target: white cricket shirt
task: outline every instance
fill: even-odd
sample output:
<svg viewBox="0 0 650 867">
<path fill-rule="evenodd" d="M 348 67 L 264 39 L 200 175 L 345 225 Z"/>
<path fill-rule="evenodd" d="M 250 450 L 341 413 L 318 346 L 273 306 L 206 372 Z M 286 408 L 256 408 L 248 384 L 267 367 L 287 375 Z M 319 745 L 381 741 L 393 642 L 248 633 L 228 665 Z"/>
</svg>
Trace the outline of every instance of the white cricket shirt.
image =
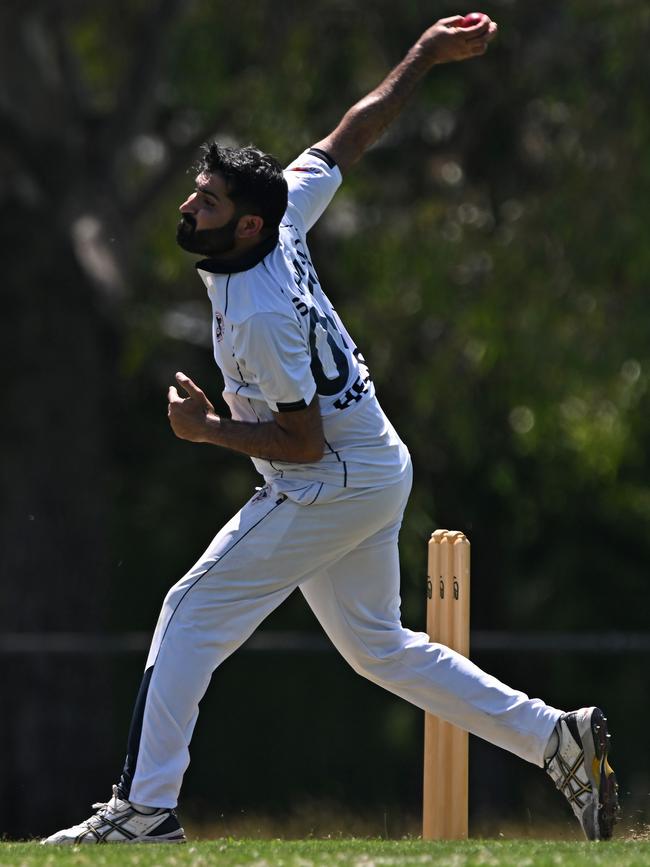
<svg viewBox="0 0 650 867">
<path fill-rule="evenodd" d="M 223 396 L 235 421 L 260 422 L 273 420 L 273 412 L 289 412 L 305 408 L 318 393 L 326 446 L 322 460 L 309 464 L 252 459 L 264 479 L 297 501 L 309 503 L 325 499 L 330 489 L 381 486 L 396 480 L 408 469 L 409 453 L 380 407 L 366 363 L 322 289 L 307 248 L 306 233 L 323 213 L 341 182 L 341 173 L 327 153 L 311 148 L 289 165 L 284 174 L 288 184 L 288 207 L 278 233 L 237 260 L 204 260 L 196 264 L 212 304 L 214 357 L 224 377 Z"/>
</svg>

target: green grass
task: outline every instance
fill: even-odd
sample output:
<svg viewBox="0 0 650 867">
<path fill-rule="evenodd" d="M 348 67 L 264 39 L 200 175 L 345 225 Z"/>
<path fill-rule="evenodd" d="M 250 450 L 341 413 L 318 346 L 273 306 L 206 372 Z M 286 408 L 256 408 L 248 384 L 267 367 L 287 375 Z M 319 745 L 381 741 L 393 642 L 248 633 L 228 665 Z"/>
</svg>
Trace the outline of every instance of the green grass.
<svg viewBox="0 0 650 867">
<path fill-rule="evenodd" d="M 0 843 L 0 867 L 55 867 L 59 865 L 82 867 L 97 865 L 104 867 L 226 867 L 376 867 L 421 867 L 428 864 L 449 867 L 572 867 L 576 865 L 602 865 L 618 867 L 650 867 L 650 842 L 646 840 L 624 840 L 600 844 L 530 840 L 479 840 L 429 843 L 418 839 L 395 841 L 363 839 L 283 841 L 279 840 L 237 840 L 226 838 L 212 841 L 191 842 L 186 845 L 112 845 L 65 848 L 41 846 L 37 843 Z"/>
</svg>

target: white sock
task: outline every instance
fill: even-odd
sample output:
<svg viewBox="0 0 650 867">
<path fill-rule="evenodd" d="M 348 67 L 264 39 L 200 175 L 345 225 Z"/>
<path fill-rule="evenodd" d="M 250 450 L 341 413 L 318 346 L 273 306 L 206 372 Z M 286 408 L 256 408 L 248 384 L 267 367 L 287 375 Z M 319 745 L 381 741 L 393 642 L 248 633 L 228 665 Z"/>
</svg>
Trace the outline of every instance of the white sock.
<svg viewBox="0 0 650 867">
<path fill-rule="evenodd" d="M 548 760 L 552 758 L 558 750 L 559 744 L 559 739 L 558 734 L 556 729 L 554 729 L 548 741 L 544 755 L 544 760 Z"/>
<path fill-rule="evenodd" d="M 159 808 L 155 807 L 150 807 L 138 804 L 131 802 L 131 806 L 140 813 L 147 815 L 153 814 L 153 813 L 157 812 Z"/>
</svg>

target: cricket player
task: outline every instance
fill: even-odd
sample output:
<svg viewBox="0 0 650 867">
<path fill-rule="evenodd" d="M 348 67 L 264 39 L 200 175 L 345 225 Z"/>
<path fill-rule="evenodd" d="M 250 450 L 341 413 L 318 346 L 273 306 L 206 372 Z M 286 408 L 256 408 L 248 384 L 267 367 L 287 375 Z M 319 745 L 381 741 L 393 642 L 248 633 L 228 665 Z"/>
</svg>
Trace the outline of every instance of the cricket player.
<svg viewBox="0 0 650 867">
<path fill-rule="evenodd" d="M 332 642 L 355 671 L 425 710 L 545 769 L 569 802 L 588 840 L 609 839 L 617 814 L 617 785 L 607 758 L 609 737 L 604 713 L 594 706 L 567 713 L 502 684 L 453 651 L 403 627 L 400 620 L 398 533 L 413 478 L 409 453 L 379 405 L 368 365 L 322 288 L 307 245 L 306 235 L 327 207 L 345 175 L 400 112 L 422 78 L 438 64 L 482 56 L 498 29 L 486 16 L 468 28 L 459 16 L 440 20 L 425 31 L 384 81 L 350 109 L 330 134 L 304 152 L 283 171 L 275 159 L 253 147 L 235 148 L 206 144 L 193 190 L 181 207 L 176 239 L 183 249 L 203 257 L 196 265 L 211 302 L 214 356 L 225 381 L 223 395 L 231 416 L 219 415 L 198 384 L 181 372 L 168 392 L 169 423 L 179 439 L 230 449 L 251 457 L 264 485 L 218 533 L 199 560 L 165 597 L 132 717 L 125 766 L 111 796 L 90 818 L 43 840 L 49 844 L 120 842 L 183 842 L 186 837 L 175 812 L 200 702 L 215 668 L 244 642 L 271 611 L 298 586 Z"/>
</svg>

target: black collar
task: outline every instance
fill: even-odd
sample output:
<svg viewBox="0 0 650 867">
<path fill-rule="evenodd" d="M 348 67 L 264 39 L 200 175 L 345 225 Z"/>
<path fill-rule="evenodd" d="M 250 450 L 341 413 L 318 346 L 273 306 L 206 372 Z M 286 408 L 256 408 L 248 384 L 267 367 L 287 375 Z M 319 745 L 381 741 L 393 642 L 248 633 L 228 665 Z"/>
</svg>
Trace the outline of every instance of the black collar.
<svg viewBox="0 0 650 867">
<path fill-rule="evenodd" d="M 220 274 L 231 274 L 249 270 L 261 262 L 277 245 L 279 238 L 279 232 L 275 231 L 270 237 L 254 246 L 237 258 L 225 259 L 209 258 L 197 262 L 195 267 L 199 270 Z"/>
</svg>

